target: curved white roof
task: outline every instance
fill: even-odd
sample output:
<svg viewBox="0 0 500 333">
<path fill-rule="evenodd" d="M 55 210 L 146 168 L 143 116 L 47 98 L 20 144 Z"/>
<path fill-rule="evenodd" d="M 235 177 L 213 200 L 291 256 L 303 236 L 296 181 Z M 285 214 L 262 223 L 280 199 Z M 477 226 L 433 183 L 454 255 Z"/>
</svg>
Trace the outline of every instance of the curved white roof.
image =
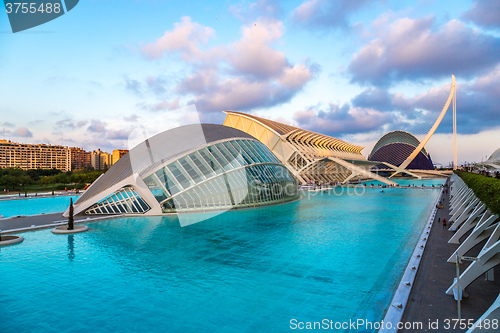
<svg viewBox="0 0 500 333">
<path fill-rule="evenodd" d="M 228 138 L 243 138 L 254 139 L 253 137 L 237 129 L 231 128 L 226 126 L 213 124 L 196 124 L 183 126 L 165 131 L 150 138 L 137 145 L 121 158 L 105 173 L 100 177 L 88 188 L 84 194 L 79 197 L 75 204 L 82 202 L 98 194 L 137 172 L 141 177 L 156 169 L 166 162 L 191 150 L 210 143 Z M 171 142 L 175 144 L 164 144 Z"/>
<path fill-rule="evenodd" d="M 498 149 L 494 151 L 490 157 L 489 156 L 488 162 L 500 162 L 500 148 L 498 148 Z"/>
</svg>

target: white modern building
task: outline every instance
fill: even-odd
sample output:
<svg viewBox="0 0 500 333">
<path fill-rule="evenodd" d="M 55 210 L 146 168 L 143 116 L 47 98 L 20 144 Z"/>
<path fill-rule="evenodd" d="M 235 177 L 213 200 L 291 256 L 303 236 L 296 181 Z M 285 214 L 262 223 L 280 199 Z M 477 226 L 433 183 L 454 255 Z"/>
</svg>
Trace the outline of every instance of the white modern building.
<svg viewBox="0 0 500 333">
<path fill-rule="evenodd" d="M 206 124 L 184 126 L 169 130 L 147 139 L 132 149 L 115 163 L 109 170 L 96 180 L 74 204 L 74 214 L 100 215 L 105 214 L 159 215 L 170 213 L 221 210 L 277 204 L 297 200 L 299 196 L 297 181 L 266 146 L 248 134 L 236 129 L 220 125 Z"/>
</svg>

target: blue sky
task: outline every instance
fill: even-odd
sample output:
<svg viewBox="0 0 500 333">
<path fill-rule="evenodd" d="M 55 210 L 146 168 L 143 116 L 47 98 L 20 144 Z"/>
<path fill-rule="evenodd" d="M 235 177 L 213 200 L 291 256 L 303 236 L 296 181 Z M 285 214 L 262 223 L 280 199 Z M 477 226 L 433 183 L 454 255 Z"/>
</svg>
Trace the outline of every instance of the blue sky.
<svg viewBox="0 0 500 333">
<path fill-rule="evenodd" d="M 195 105 L 202 122 L 223 123 L 223 109 L 247 112 L 337 137 L 366 147 L 362 153 L 367 156 L 379 137 L 390 130 L 403 129 L 420 136 L 430 129 L 447 98 L 452 73 L 456 76 L 459 143 L 459 161 L 478 161 L 500 147 L 500 0 L 458 1 L 321 0 L 293 1 L 260 0 L 254 1 L 195 1 L 177 2 L 154 0 L 83 0 L 70 12 L 48 23 L 13 35 L 5 12 L 0 13 L 0 107 L 2 136 L 17 142 L 41 142 L 107 150 L 126 148 L 129 133 L 139 125 L 154 124 L 165 129 L 196 121 L 183 107 Z M 446 164 L 452 159 L 451 112 L 448 112 L 437 132 L 426 147 L 435 161 Z"/>
</svg>

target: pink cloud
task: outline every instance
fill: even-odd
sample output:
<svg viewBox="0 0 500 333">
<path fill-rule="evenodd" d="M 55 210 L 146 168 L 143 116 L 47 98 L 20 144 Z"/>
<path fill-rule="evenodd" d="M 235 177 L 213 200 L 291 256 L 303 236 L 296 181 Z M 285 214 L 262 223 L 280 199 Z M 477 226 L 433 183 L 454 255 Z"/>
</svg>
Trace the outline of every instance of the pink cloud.
<svg viewBox="0 0 500 333">
<path fill-rule="evenodd" d="M 199 111 L 206 112 L 218 111 L 223 109 L 236 110 L 247 110 L 260 107 L 276 105 L 288 101 L 310 81 L 315 75 L 314 66 L 308 66 L 304 64 L 291 64 L 286 57 L 285 53 L 278 50 L 272 46 L 282 38 L 284 31 L 283 22 L 267 19 L 265 20 L 258 20 L 250 24 L 243 26 L 241 39 L 229 45 L 206 50 L 206 56 L 201 57 L 194 63 L 196 72 L 185 77 L 175 88 L 176 93 L 193 95 L 192 103 L 196 104 Z M 206 59 L 210 59 L 211 63 L 207 64 Z M 217 63 L 221 66 L 214 65 L 213 59 Z"/>
<path fill-rule="evenodd" d="M 173 31 L 166 31 L 163 36 L 156 40 L 155 42 L 146 44 L 141 47 L 142 53 L 151 58 L 159 59 L 166 53 L 173 53 L 177 52 L 181 54 L 182 59 L 189 61 L 199 58 L 203 52 L 199 47 L 200 44 L 206 44 L 210 38 L 215 36 L 215 30 L 209 27 L 203 26 L 196 22 L 192 22 L 190 17 L 186 16 L 181 18 L 181 22 L 175 22 Z"/>
<path fill-rule="evenodd" d="M 157 111 L 174 110 L 179 108 L 179 99 L 177 98 L 171 101 L 165 100 L 164 100 L 148 105 L 143 105 L 143 109 L 149 110 L 152 111 Z"/>
<path fill-rule="evenodd" d="M 284 27 L 282 21 L 269 21 L 259 20 L 250 25 L 242 28 L 242 38 L 229 47 L 229 55 L 227 61 L 236 73 L 251 75 L 261 78 L 271 77 L 281 74 L 284 69 L 288 66 L 285 54 L 271 47 L 271 44 L 279 40 L 282 36 L 284 32 Z"/>
<path fill-rule="evenodd" d="M 29 129 L 25 127 L 20 127 L 22 128 L 17 128 L 13 133 L 13 135 L 20 137 L 33 137 L 33 134 Z"/>
<path fill-rule="evenodd" d="M 370 83 L 376 85 L 387 85 L 391 82 L 399 80 L 410 80 L 448 76 L 454 74 L 469 77 L 489 68 L 499 62 L 498 54 L 500 53 L 500 39 L 466 27 L 461 21 L 452 20 L 435 31 L 433 28 L 435 21 L 434 17 L 415 19 L 401 18 L 381 29 L 379 36 L 365 45 L 353 56 L 348 68 L 352 75 L 352 81 L 363 84 Z"/>
</svg>

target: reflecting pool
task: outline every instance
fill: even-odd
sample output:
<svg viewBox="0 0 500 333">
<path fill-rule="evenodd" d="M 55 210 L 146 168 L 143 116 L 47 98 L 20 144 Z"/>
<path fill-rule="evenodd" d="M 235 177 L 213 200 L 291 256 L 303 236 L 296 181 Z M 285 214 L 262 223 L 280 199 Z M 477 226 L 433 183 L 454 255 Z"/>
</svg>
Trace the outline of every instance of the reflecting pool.
<svg viewBox="0 0 500 333">
<path fill-rule="evenodd" d="M 439 189 L 388 189 L 368 188 L 349 189 L 305 194 L 301 201 L 271 207 L 231 211 L 199 223 L 181 228 L 176 217 L 157 217 L 119 218 L 86 224 L 91 228 L 88 232 L 72 235 L 53 235 L 49 229 L 24 233 L 25 241 L 19 245 L 1 248 L 0 332 L 52 332 L 57 331 L 88 332 L 124 332 L 133 331 L 156 332 L 284 332 L 290 330 L 290 321 L 319 321 L 326 319 L 341 322 L 354 318 L 381 320 L 395 288 L 439 193 Z"/>
<path fill-rule="evenodd" d="M 60 212 L 66 211 L 72 197 L 74 202 L 79 196 L 62 196 L 60 197 L 34 198 L 24 199 L 2 200 L 0 202 L 0 215 L 3 215 L 5 218 L 20 215 L 36 215 L 44 213 L 45 214 Z"/>
</svg>

